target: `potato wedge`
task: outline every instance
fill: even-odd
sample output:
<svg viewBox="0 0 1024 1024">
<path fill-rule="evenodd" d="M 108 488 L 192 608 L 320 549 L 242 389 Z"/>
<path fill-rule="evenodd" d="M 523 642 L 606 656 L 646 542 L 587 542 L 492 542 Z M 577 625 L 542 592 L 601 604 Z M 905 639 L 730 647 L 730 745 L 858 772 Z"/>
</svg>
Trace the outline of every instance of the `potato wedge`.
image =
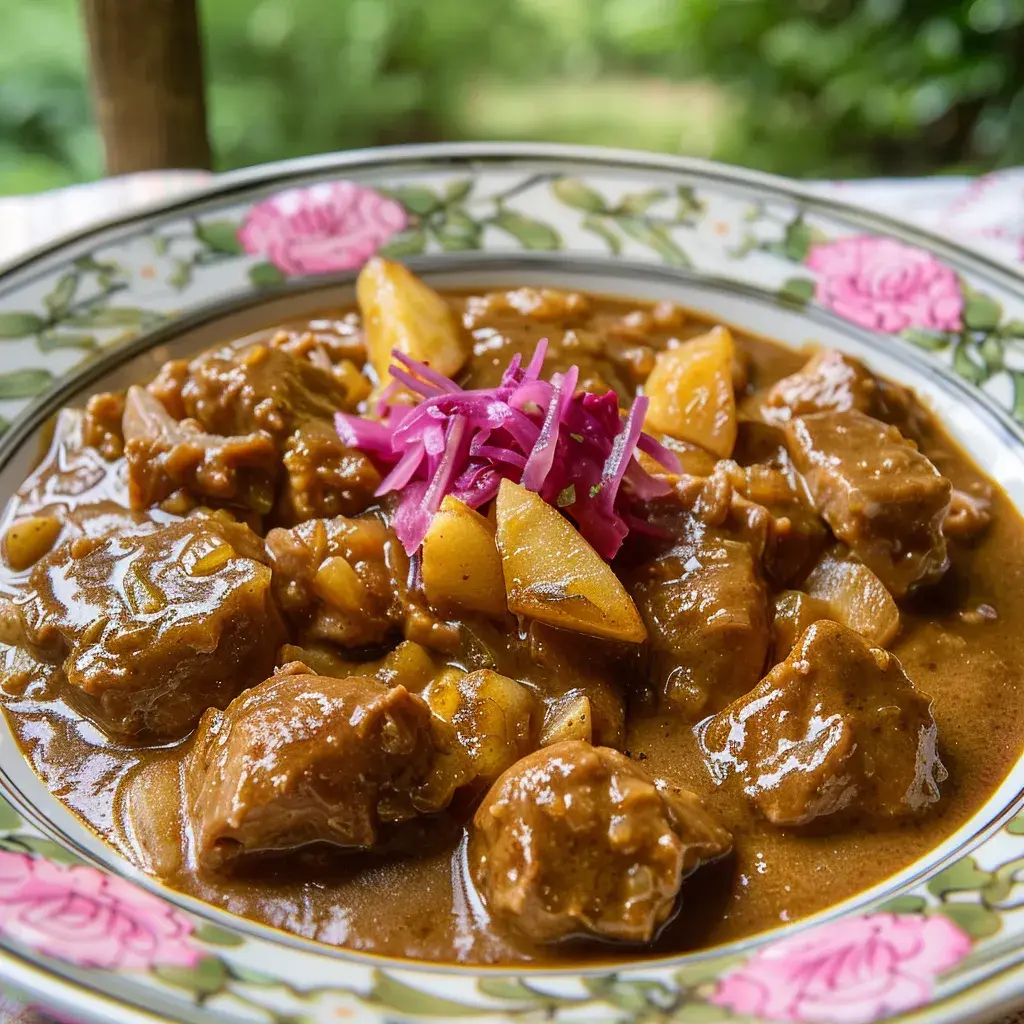
<svg viewBox="0 0 1024 1024">
<path fill-rule="evenodd" d="M 833 618 L 862 635 L 873 644 L 883 647 L 893 639 L 900 627 L 899 610 L 891 594 L 879 578 L 870 568 L 848 556 L 832 551 L 823 555 L 804 583 L 804 589 L 810 595 L 824 602 L 831 610 Z"/>
<path fill-rule="evenodd" d="M 698 445 L 720 458 L 729 458 L 737 437 L 737 417 L 733 378 L 735 347 L 731 333 L 725 327 L 715 327 L 712 331 L 679 346 L 661 351 L 643 389 L 651 400 L 645 423 L 648 430 Z"/>
<path fill-rule="evenodd" d="M 475 784 L 488 785 L 517 760 L 533 749 L 539 718 L 536 699 L 531 690 L 517 681 L 491 670 L 480 670 L 469 674 L 450 668 L 433 680 L 422 694 L 435 715 L 453 726 L 462 752 L 461 767 L 464 776 L 458 785 Z"/>
<path fill-rule="evenodd" d="M 348 614 L 357 615 L 365 608 L 369 600 L 369 594 L 365 585 L 351 565 L 341 555 L 326 558 L 319 568 L 313 581 L 313 588 L 318 597 L 330 605 Z"/>
<path fill-rule="evenodd" d="M 61 520 L 55 515 L 37 515 L 15 521 L 7 530 L 3 540 L 2 548 L 4 556 L 10 568 L 16 572 L 27 570 L 54 547 L 63 527 Z"/>
<path fill-rule="evenodd" d="M 421 568 L 425 594 L 430 605 L 439 612 L 460 611 L 478 611 L 498 619 L 506 614 L 504 582 L 500 557 L 495 543 L 495 528 L 488 520 L 454 497 L 447 496 L 434 516 L 423 543 Z"/>
<path fill-rule="evenodd" d="M 610 567 L 566 518 L 534 492 L 508 480 L 502 481 L 496 501 L 497 543 L 501 556 L 507 603 L 509 611 L 570 631 L 631 643 L 643 643 L 648 633 L 632 600 Z"/>
<path fill-rule="evenodd" d="M 574 740 L 593 743 L 592 713 L 589 697 L 578 691 L 571 691 L 565 697 L 550 707 L 545 719 L 540 738 L 540 746 L 549 746 L 563 741 Z"/>
<path fill-rule="evenodd" d="M 382 385 L 390 380 L 391 349 L 397 349 L 450 378 L 458 372 L 470 354 L 470 343 L 445 300 L 400 264 L 376 256 L 365 264 L 358 277 L 356 286 L 357 300 L 362 315 L 369 359 Z"/>
</svg>

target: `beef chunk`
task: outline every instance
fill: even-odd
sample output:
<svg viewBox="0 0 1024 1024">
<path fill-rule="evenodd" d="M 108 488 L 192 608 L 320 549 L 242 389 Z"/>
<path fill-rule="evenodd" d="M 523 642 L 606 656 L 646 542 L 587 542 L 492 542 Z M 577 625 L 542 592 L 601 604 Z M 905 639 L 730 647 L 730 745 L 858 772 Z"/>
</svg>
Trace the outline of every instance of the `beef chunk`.
<svg viewBox="0 0 1024 1024">
<path fill-rule="evenodd" d="M 242 436 L 224 436 L 207 433 L 193 420 L 175 421 L 159 401 L 145 389 L 134 386 L 128 390 L 124 418 L 125 456 L 128 469 L 129 498 L 133 508 L 144 509 L 162 501 L 178 490 L 185 489 L 197 499 L 241 505 L 261 514 L 269 512 L 273 504 L 274 482 L 279 466 L 276 446 L 272 436 L 261 430 Z"/>
<path fill-rule="evenodd" d="M 267 676 L 284 633 L 270 596 L 271 570 L 252 556 L 261 549 L 260 541 L 247 528 L 211 517 L 196 517 L 162 526 L 150 521 L 97 537 L 74 537 L 36 563 L 29 580 L 29 599 L 21 607 L 28 642 L 42 658 L 63 664 L 68 699 L 113 737 L 137 742 L 178 738 L 191 730 L 206 707 L 226 705 L 239 691 Z"/>
<path fill-rule="evenodd" d="M 297 330 L 280 329 L 269 341 L 271 348 L 279 348 L 294 356 L 304 359 L 331 374 L 346 391 L 346 408 L 353 409 L 362 401 L 370 397 L 373 387 L 369 378 L 363 373 L 367 352 L 358 314 L 349 312 L 342 320 L 317 320 L 309 324 L 310 329 Z"/>
<path fill-rule="evenodd" d="M 292 663 L 233 700 L 224 711 L 209 710 L 202 720 L 186 764 L 186 806 L 192 822 L 198 863 L 204 871 L 219 871 L 251 855 L 286 852 L 318 841 L 348 848 L 369 849 L 384 841 L 388 826 L 409 820 L 423 810 L 435 810 L 418 798 L 449 738 L 422 699 L 400 686 L 390 688 L 375 679 L 356 676 L 341 679 L 314 675 L 301 663 Z"/>
<path fill-rule="evenodd" d="M 122 422 L 125 406 L 125 396 L 123 392 L 108 392 L 92 395 L 87 404 L 82 426 L 82 439 L 85 444 L 97 449 L 107 460 L 118 459 L 124 453 L 124 439 L 122 429 Z"/>
<path fill-rule="evenodd" d="M 332 423 L 325 421 L 308 421 L 286 440 L 283 454 L 284 480 L 275 511 L 277 521 L 287 525 L 300 523 L 312 518 L 326 518 L 339 515 L 352 515 L 367 509 L 382 479 L 374 464 L 363 453 L 344 446 Z"/>
<path fill-rule="evenodd" d="M 185 384 L 189 381 L 191 363 L 185 359 L 175 359 L 163 363 L 155 378 L 147 385 L 147 390 L 156 397 L 175 420 L 181 420 L 189 417 L 182 395 Z"/>
<path fill-rule="evenodd" d="M 282 610 L 299 630 L 304 643 L 326 641 L 346 647 L 363 647 L 381 644 L 392 631 L 402 631 L 410 639 L 438 649 L 449 649 L 458 641 L 457 629 L 437 620 L 427 609 L 424 601 L 408 587 L 409 561 L 391 530 L 377 517 L 369 515 L 353 519 L 342 517 L 309 520 L 292 529 L 274 528 L 265 540 L 274 572 L 274 593 Z"/>
<path fill-rule="evenodd" d="M 881 420 L 911 429 L 922 424 L 928 415 L 919 405 L 913 393 L 904 387 L 877 378 L 856 358 L 834 350 L 824 350 L 814 355 L 798 372 L 777 382 L 767 393 L 760 410 L 765 419 L 780 424 L 793 418 L 819 412 L 856 410 Z"/>
<path fill-rule="evenodd" d="M 352 310 L 337 318 L 317 318 L 294 327 L 288 326 L 277 329 L 270 340 L 270 345 L 309 357 L 309 349 L 315 345 L 332 365 L 348 361 L 364 365 L 367 354 L 360 314 Z"/>
<path fill-rule="evenodd" d="M 260 429 L 282 440 L 308 420 L 330 421 L 337 410 L 346 408 L 346 391 L 327 371 L 286 351 L 263 343 L 249 344 L 243 343 L 204 353 L 189 364 L 187 378 L 181 383 L 181 402 L 186 415 L 198 421 L 206 431 L 224 435 L 243 435 Z"/>
<path fill-rule="evenodd" d="M 750 502 L 763 507 L 770 515 L 762 562 L 767 576 L 774 584 L 783 586 L 803 576 L 813 564 L 827 542 L 828 531 L 813 505 L 804 482 L 794 466 L 786 445 L 784 432 L 780 428 L 759 422 L 748 421 L 740 423 L 733 457 L 743 470 L 741 475 L 734 474 L 733 483 L 737 492 Z"/>
<path fill-rule="evenodd" d="M 939 784 L 948 777 L 937 753 L 936 727 L 930 711 L 930 699 L 916 690 L 893 655 L 868 643 L 861 635 L 833 621 L 819 621 L 805 631 L 785 661 L 776 666 L 757 687 L 709 722 L 702 739 L 714 773 L 722 777 L 739 775 L 747 796 L 764 817 L 778 826 L 799 826 L 827 817 L 842 825 L 852 820 L 889 819 L 923 811 L 939 799 Z"/>
<path fill-rule="evenodd" d="M 914 585 L 932 583 L 945 572 L 948 562 L 942 524 L 950 503 L 951 485 L 899 430 L 854 410 L 835 413 L 819 413 L 796 418 L 787 425 L 787 441 L 796 466 L 803 473 L 816 506 L 833 531 L 873 571 L 896 597 L 904 596 Z"/>
<path fill-rule="evenodd" d="M 584 323 L 591 314 L 591 300 L 578 293 L 526 287 L 509 291 L 466 297 L 462 321 L 472 336 L 476 353 L 467 366 L 469 385 L 475 388 L 497 387 L 511 359 L 518 353 L 527 363 L 540 337 L 549 339 L 543 373 L 564 372 L 573 364 L 579 368 L 578 389 L 595 393 L 615 389 L 627 406 L 636 392 L 635 371 L 636 346 L 623 344 Z M 653 366 L 653 357 L 649 349 L 641 381 Z M 524 325 L 524 319 L 533 323 Z"/>
<path fill-rule="evenodd" d="M 316 516 L 352 514 L 368 507 L 381 477 L 366 454 L 344 447 L 333 428 L 334 412 L 352 408 L 353 383 L 326 356 L 321 360 L 304 357 L 320 349 L 302 350 L 293 345 L 258 342 L 233 345 L 204 354 L 184 366 L 179 361 L 168 365 L 149 388 L 175 419 L 191 418 L 205 432 L 247 442 L 253 436 L 269 436 L 284 467 L 285 483 L 278 497 L 278 520 L 289 525 Z"/>
<path fill-rule="evenodd" d="M 475 815 L 468 850 L 473 877 L 492 917 L 540 944 L 576 936 L 591 936 L 627 942 L 648 942 L 673 913 L 683 879 L 702 863 L 726 854 L 732 839 L 703 808 L 697 796 L 655 780 L 620 752 L 569 740 L 540 750 L 519 761 L 496 782 Z"/>
<path fill-rule="evenodd" d="M 755 684 L 762 674 L 771 641 L 766 591 L 759 577 L 751 548 L 745 543 L 707 538 L 693 544 L 682 545 L 644 565 L 631 590 L 650 637 L 650 681 L 664 704 L 695 721 L 707 710 L 717 711 Z"/>
<path fill-rule="evenodd" d="M 466 328 L 472 330 L 496 317 L 513 316 L 543 323 L 562 323 L 568 325 L 580 325 L 591 315 L 591 302 L 585 295 L 574 292 L 566 292 L 545 288 L 524 287 L 504 292 L 488 293 L 482 296 L 471 296 L 467 299 L 464 320 Z"/>
<path fill-rule="evenodd" d="M 814 355 L 798 372 L 780 380 L 770 388 L 763 402 L 763 412 L 766 418 L 780 423 L 796 417 L 819 412 L 855 410 L 875 416 L 879 382 L 859 360 L 834 350 L 824 350 Z"/>
</svg>

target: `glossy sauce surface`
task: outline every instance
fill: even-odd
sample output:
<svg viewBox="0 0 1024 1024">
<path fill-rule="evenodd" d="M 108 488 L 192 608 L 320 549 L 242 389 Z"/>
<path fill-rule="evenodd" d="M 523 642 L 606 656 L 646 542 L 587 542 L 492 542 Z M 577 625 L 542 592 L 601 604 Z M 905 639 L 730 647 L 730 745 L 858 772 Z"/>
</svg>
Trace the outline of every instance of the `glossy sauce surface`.
<svg viewBox="0 0 1024 1024">
<path fill-rule="evenodd" d="M 669 953 L 722 943 L 798 919 L 870 887 L 927 853 L 976 811 L 1019 759 L 1024 735 L 1024 636 L 1018 626 L 1024 611 L 1024 523 L 1002 491 L 992 489 L 992 522 L 975 542 L 950 544 L 951 569 L 935 587 L 901 604 L 901 631 L 889 646 L 917 687 L 932 697 L 942 759 L 949 772 L 940 803 L 927 814 L 888 824 L 857 823 L 839 830 L 777 828 L 755 815 L 735 778 L 718 786 L 709 774 L 694 727 L 645 704 L 635 655 L 599 641 L 554 636 L 545 666 L 539 666 L 522 634 L 504 632 L 488 620 L 464 620 L 461 647 L 446 660 L 467 670 L 485 664 L 552 697 L 589 677 L 631 693 L 623 748 L 653 775 L 693 790 L 734 834 L 734 853 L 684 884 L 679 911 L 652 945 L 637 953 Z M 576 962 L 623 958 L 608 945 L 576 942 L 540 948 L 493 926 L 468 876 L 462 828 L 440 829 L 424 855 L 384 858 L 359 853 L 340 859 L 316 850 L 224 879 L 196 874 L 181 807 L 180 764 L 192 737 L 150 749 L 112 741 L 61 699 L 52 671 L 5 646 L 4 711 L 28 758 L 46 786 L 117 850 L 179 889 L 236 913 L 326 943 L 387 955 L 458 962 Z M 709 326 L 691 313 L 661 327 L 648 308 L 636 303 L 592 298 L 590 312 L 571 325 L 459 295 L 448 298 L 474 336 L 473 385 L 492 386 L 515 351 L 528 357 L 540 336 L 556 342 L 548 372 L 579 363 L 583 387 L 613 387 L 627 400 L 666 340 L 700 335 Z M 47 506 L 76 480 L 70 504 L 126 503 L 123 461 L 108 461 L 77 445 L 71 429 L 6 513 L 3 525 Z M 744 406 L 751 410 L 769 385 L 800 368 L 807 356 L 737 331 L 736 342 L 747 361 Z M 923 420 L 916 440 L 942 473 L 963 491 L 987 486 L 987 481 L 936 425 Z M 356 328 L 343 311 L 330 311 L 308 323 L 286 326 L 349 339 Z M 2 591 L 17 598 L 27 575 L 7 570 Z"/>
</svg>

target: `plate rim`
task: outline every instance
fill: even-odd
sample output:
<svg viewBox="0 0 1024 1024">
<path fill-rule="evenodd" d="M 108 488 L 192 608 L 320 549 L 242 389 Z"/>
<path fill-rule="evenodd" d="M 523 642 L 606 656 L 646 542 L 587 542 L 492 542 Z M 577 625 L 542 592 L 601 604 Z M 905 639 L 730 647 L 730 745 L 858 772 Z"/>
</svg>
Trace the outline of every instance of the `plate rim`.
<svg viewBox="0 0 1024 1024">
<path fill-rule="evenodd" d="M 402 168 L 417 164 L 529 161 L 561 161 L 607 167 L 689 174 L 716 181 L 763 189 L 865 226 L 875 226 L 894 236 L 923 244 L 929 249 L 955 253 L 960 259 L 1024 289 L 1024 270 L 928 229 L 817 191 L 813 183 L 704 158 L 611 147 L 539 142 L 485 142 L 423 143 L 364 148 L 288 158 L 214 174 L 213 180 L 172 198 L 148 202 L 121 214 L 103 218 L 85 227 L 69 231 L 0 265 L 0 286 L 46 257 L 56 255 L 60 250 L 110 231 L 264 184 L 317 174 L 336 169 L 368 169 L 376 165 Z"/>
</svg>

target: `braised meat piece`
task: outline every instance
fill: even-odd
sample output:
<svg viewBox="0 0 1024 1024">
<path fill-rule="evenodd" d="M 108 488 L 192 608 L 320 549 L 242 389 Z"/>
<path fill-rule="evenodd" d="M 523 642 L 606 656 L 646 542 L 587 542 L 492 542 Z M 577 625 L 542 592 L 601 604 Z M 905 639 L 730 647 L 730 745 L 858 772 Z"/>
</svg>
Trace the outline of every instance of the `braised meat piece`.
<svg viewBox="0 0 1024 1024">
<path fill-rule="evenodd" d="M 787 441 L 796 466 L 803 474 L 817 508 L 832 529 L 898 598 L 905 595 L 912 587 L 934 582 L 945 572 L 948 562 L 942 524 L 950 503 L 951 484 L 918 449 L 894 428 L 853 409 L 843 412 L 818 413 L 796 418 L 787 425 Z"/>
<path fill-rule="evenodd" d="M 473 819 L 469 848 L 471 873 L 492 917 L 538 944 L 584 935 L 626 942 L 649 942 L 674 911 L 683 879 L 705 862 L 728 853 L 732 839 L 704 809 L 696 795 L 651 778 L 643 769 L 617 751 L 570 740 L 540 750 L 517 762 L 493 785 Z"/>
<path fill-rule="evenodd" d="M 835 350 L 824 350 L 817 353 L 796 373 L 784 378 L 771 387 L 764 399 L 762 410 L 766 418 L 776 422 L 784 422 L 792 418 L 819 412 L 856 410 L 875 416 L 879 383 L 872 373 L 857 359 Z"/>
<path fill-rule="evenodd" d="M 770 516 L 762 562 L 766 575 L 774 584 L 783 586 L 801 577 L 813 564 L 827 543 L 828 531 L 812 502 L 803 479 L 797 471 L 788 452 L 784 431 L 778 427 L 754 421 L 740 422 L 733 457 L 742 469 L 742 474 L 732 474 L 735 490 L 746 500 L 767 510 Z"/>
<path fill-rule="evenodd" d="M 21 607 L 26 636 L 32 649 L 45 660 L 62 664 L 68 699 L 114 738 L 140 742 L 171 740 L 191 731 L 206 707 L 226 705 L 239 691 L 267 676 L 284 633 L 270 596 L 271 570 L 252 556 L 261 550 L 259 539 L 243 526 L 213 517 L 195 517 L 161 526 L 149 521 L 97 537 L 72 537 L 36 563 L 30 578 L 29 598 Z"/>
<path fill-rule="evenodd" d="M 183 366 L 180 361 L 167 365 L 149 388 L 175 419 L 191 418 L 203 431 L 241 441 L 264 435 L 272 439 L 284 469 L 284 483 L 279 496 L 278 521 L 291 524 L 316 516 L 357 513 L 370 505 L 381 477 L 366 454 L 344 447 L 333 427 L 334 412 L 352 409 L 351 388 L 339 375 L 336 368 L 299 355 L 293 346 L 257 343 L 228 346 L 202 355 Z"/>
<path fill-rule="evenodd" d="M 88 401 L 82 424 L 82 437 L 84 444 L 96 449 L 108 460 L 118 459 L 124 452 L 124 440 L 122 423 L 125 407 L 125 396 L 123 392 L 107 392 L 94 395 Z"/>
<path fill-rule="evenodd" d="M 300 523 L 312 518 L 355 514 L 368 507 L 381 480 L 378 470 L 363 453 L 349 448 L 343 444 L 331 421 L 309 420 L 285 441 L 283 454 L 284 478 L 275 513 L 278 521 L 287 524 Z"/>
<path fill-rule="evenodd" d="M 187 377 L 181 382 L 180 399 L 186 415 L 196 420 L 205 430 L 222 435 L 242 435 L 261 430 L 283 440 L 308 420 L 331 420 L 335 412 L 346 407 L 346 392 L 330 373 L 305 359 L 298 358 L 282 348 L 263 343 L 241 343 L 203 353 L 189 364 Z"/>
<path fill-rule="evenodd" d="M 492 387 L 497 386 L 509 361 L 517 352 L 527 363 L 538 340 L 542 337 L 550 340 L 543 373 L 564 372 L 573 364 L 579 367 L 578 388 L 599 394 L 613 388 L 627 404 L 636 391 L 635 360 L 639 354 L 635 345 L 625 346 L 584 324 L 591 312 L 591 300 L 580 293 L 526 287 L 467 297 L 464 308 L 463 325 L 473 338 L 474 354 L 468 365 L 470 387 Z M 642 380 L 653 363 L 653 354 L 647 349 Z M 532 325 L 524 331 L 524 322 Z"/>
<path fill-rule="evenodd" d="M 843 625 L 823 619 L 809 627 L 786 657 L 754 689 L 708 722 L 702 738 L 712 771 L 721 779 L 738 775 L 748 798 L 765 818 L 779 826 L 801 826 L 827 817 L 842 825 L 854 820 L 889 819 L 921 812 L 940 799 L 939 785 L 948 776 L 938 756 L 936 726 L 930 710 L 930 698 L 917 691 L 894 656 Z"/>
<path fill-rule="evenodd" d="M 274 588 L 278 603 L 288 618 L 300 628 L 304 641 L 328 641 L 342 646 L 357 647 L 381 644 L 400 616 L 400 609 L 392 607 L 394 580 L 386 559 L 393 538 L 384 523 L 374 516 L 357 519 L 336 518 L 310 520 L 294 528 L 270 530 L 265 543 L 274 571 Z"/>
<path fill-rule="evenodd" d="M 743 542 L 706 538 L 696 543 L 682 545 L 646 564 L 636 575 L 632 594 L 649 633 L 649 680 L 664 705 L 695 721 L 705 712 L 719 710 L 756 683 L 761 676 L 771 643 L 767 595 L 749 546 Z"/>
<path fill-rule="evenodd" d="M 267 432 L 260 430 L 241 436 L 224 436 L 206 433 L 195 420 L 175 421 L 160 402 L 144 388 L 132 386 L 127 393 L 123 423 L 130 502 L 133 508 L 144 509 L 162 501 L 180 489 L 186 490 L 197 499 L 245 506 L 260 514 L 269 512 L 274 502 L 274 481 L 280 468 L 275 441 Z"/>
<path fill-rule="evenodd" d="M 449 649 L 458 641 L 458 631 L 430 614 L 423 600 L 408 587 L 409 560 L 391 530 L 378 517 L 369 515 L 357 518 L 312 519 L 290 529 L 276 528 L 267 535 L 266 545 L 274 572 L 274 592 L 280 607 L 299 630 L 304 644 L 325 641 L 347 647 L 362 647 L 381 644 L 393 631 L 432 648 Z"/>
<path fill-rule="evenodd" d="M 814 355 L 798 372 L 780 380 L 768 392 L 761 406 L 761 414 L 769 421 L 781 424 L 793 418 L 819 412 L 856 410 L 881 420 L 909 428 L 919 427 L 927 416 L 909 389 L 878 378 L 859 359 L 835 350 L 822 350 Z"/>
<path fill-rule="evenodd" d="M 257 854 L 283 853 L 318 841 L 352 849 L 369 849 L 380 843 L 389 826 L 438 808 L 420 798 L 440 754 L 451 742 L 444 725 L 433 718 L 425 702 L 401 686 L 391 688 L 372 678 L 355 676 L 342 679 L 313 675 L 302 663 L 292 663 L 234 699 L 224 711 L 210 709 L 201 721 L 185 770 L 186 809 L 192 821 L 198 865 L 205 871 L 219 871 Z"/>
<path fill-rule="evenodd" d="M 532 320 L 542 323 L 561 323 L 567 325 L 578 325 L 583 323 L 591 314 L 591 302 L 585 295 L 575 292 L 567 292 L 546 288 L 523 287 L 505 292 L 495 292 L 480 296 L 472 296 L 467 300 L 464 321 L 467 328 L 471 330 L 493 317 L 510 316 Z"/>
</svg>

